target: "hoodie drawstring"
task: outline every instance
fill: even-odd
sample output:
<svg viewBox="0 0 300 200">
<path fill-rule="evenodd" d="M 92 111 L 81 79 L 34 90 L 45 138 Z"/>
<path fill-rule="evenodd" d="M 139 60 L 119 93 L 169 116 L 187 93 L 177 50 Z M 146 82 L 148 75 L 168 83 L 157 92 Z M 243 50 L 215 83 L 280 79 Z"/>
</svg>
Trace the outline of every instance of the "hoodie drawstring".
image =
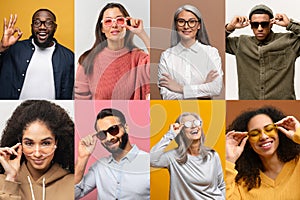
<svg viewBox="0 0 300 200">
<path fill-rule="evenodd" d="M 32 200 L 36 200 L 35 199 L 32 183 L 31 180 L 29 176 L 27 176 L 28 181 L 30 186 L 31 196 L 32 196 Z M 43 193 L 42 200 L 45 200 L 45 177 L 43 177 L 43 182 L 42 180 L 43 186 Z"/>
</svg>

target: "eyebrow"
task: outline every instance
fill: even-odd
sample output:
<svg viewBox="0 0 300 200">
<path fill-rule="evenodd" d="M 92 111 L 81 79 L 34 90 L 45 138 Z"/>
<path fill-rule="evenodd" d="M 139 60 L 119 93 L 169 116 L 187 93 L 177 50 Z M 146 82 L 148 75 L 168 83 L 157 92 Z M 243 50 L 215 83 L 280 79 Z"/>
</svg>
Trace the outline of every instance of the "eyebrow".
<svg viewBox="0 0 300 200">
<path fill-rule="evenodd" d="M 48 137 L 43 139 L 40 141 L 53 140 L 55 139 L 51 137 L 50 137 Z M 26 137 L 24 138 L 23 139 L 23 140 L 34 141 L 34 140 Z"/>
<path fill-rule="evenodd" d="M 120 15 L 116 16 L 116 18 L 119 17 L 125 17 L 123 15 Z M 106 17 L 102 17 L 105 18 L 109 18 L 113 19 L 113 17 L 108 17 L 110 16 Z"/>
</svg>

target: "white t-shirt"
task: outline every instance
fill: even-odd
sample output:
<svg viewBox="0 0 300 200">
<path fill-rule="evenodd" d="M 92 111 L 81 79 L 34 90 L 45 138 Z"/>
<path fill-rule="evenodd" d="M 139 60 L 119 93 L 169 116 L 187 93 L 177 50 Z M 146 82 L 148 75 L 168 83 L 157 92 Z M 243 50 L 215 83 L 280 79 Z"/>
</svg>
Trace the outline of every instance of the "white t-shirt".
<svg viewBox="0 0 300 200">
<path fill-rule="evenodd" d="M 21 91 L 20 98 L 21 99 L 55 99 L 55 90 L 53 70 L 52 60 L 52 56 L 55 48 L 55 43 L 53 46 L 46 48 L 39 48 L 32 40 L 35 50 L 33 54 L 26 72 L 25 77 L 24 83 Z"/>
</svg>

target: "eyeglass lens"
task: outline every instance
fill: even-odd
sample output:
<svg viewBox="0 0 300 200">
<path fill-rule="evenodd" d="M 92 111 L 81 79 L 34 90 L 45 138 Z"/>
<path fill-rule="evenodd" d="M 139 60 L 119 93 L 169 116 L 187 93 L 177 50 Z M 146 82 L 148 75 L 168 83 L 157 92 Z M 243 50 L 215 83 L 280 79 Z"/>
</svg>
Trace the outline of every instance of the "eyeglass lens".
<svg viewBox="0 0 300 200">
<path fill-rule="evenodd" d="M 99 138 L 101 140 L 102 140 L 106 139 L 107 135 L 107 131 L 110 135 L 114 136 L 118 134 L 119 132 L 119 125 L 114 125 L 112 126 L 106 130 L 99 131 L 96 135 L 98 139 Z"/>
<path fill-rule="evenodd" d="M 265 21 L 263 22 L 250 22 L 251 26 L 251 28 L 258 28 L 260 24 L 262 28 L 265 28 L 269 26 L 270 22 Z"/>
<path fill-rule="evenodd" d="M 34 145 L 32 146 L 26 145 L 26 143 L 24 143 L 22 144 L 23 148 L 23 153 L 28 156 L 32 156 L 37 152 L 38 152 L 44 157 L 46 157 L 50 155 L 54 152 L 57 147 L 55 144 L 49 144 L 45 146 Z"/>
<path fill-rule="evenodd" d="M 42 21 L 37 19 L 38 20 L 34 20 L 33 22 L 33 26 L 37 28 L 41 26 L 43 23 L 45 27 L 49 28 L 53 26 L 54 24 L 55 23 L 51 20 Z"/>
<path fill-rule="evenodd" d="M 264 126 L 263 130 L 265 134 L 269 136 L 269 137 L 273 137 L 277 131 L 277 126 L 274 124 L 269 124 L 265 126 Z M 248 132 L 249 138 L 250 140 L 254 141 L 258 141 L 259 139 L 262 135 L 262 130 L 258 129 L 253 129 L 255 130 L 252 130 Z"/>
<path fill-rule="evenodd" d="M 178 20 L 177 18 L 177 24 L 179 27 L 183 27 L 187 24 L 190 28 L 192 28 L 196 26 L 198 22 L 196 19 L 190 19 L 187 21 L 183 19 L 179 18 Z"/>
<path fill-rule="evenodd" d="M 195 121 L 188 121 L 184 122 L 184 126 L 187 128 L 189 128 L 193 126 L 191 125 L 197 126 L 201 126 L 202 125 L 202 121 L 198 120 L 193 120 Z"/>
<path fill-rule="evenodd" d="M 117 23 L 119 25 L 124 25 L 126 20 L 125 19 L 124 17 L 120 17 L 113 19 L 109 18 L 102 20 L 104 25 L 107 26 L 111 26 L 114 24 L 112 23 Z"/>
</svg>

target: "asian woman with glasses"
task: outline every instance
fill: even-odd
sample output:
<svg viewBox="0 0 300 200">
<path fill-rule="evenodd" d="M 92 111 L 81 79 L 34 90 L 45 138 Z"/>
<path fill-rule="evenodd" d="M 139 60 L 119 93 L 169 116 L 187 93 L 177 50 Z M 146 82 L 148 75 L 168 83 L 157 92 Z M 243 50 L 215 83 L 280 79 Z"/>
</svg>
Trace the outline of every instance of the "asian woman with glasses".
<svg viewBox="0 0 300 200">
<path fill-rule="evenodd" d="M 179 8 L 178 8 L 174 15 L 171 37 L 171 47 L 161 54 L 160 62 L 158 68 L 158 85 L 160 89 L 160 93 L 163 99 L 210 99 L 214 96 L 218 96 L 221 91 L 223 83 L 222 78 L 223 74 L 221 66 L 221 60 L 217 49 L 211 46 L 208 37 L 203 18 L 200 12 L 196 7 L 189 5 L 185 5 Z"/>
<path fill-rule="evenodd" d="M 183 113 L 176 119 L 175 123 L 171 124 L 169 130 L 157 144 L 151 149 L 150 156 L 150 162 L 152 167 L 156 167 L 167 168 L 170 174 L 170 189 L 169 193 L 170 199 L 208 199 L 225 200 L 225 184 L 223 178 L 222 166 L 217 152 L 205 146 L 204 147 L 205 136 L 202 127 L 202 121 L 199 115 L 195 113 L 190 113 Z M 178 147 L 169 151 L 164 150 L 174 138 L 178 146 Z"/>
<path fill-rule="evenodd" d="M 108 3 L 101 11 L 96 25 L 95 34 L 96 39 L 92 48 L 88 50 L 80 56 L 79 63 L 75 85 L 75 99 L 135 99 L 150 99 L 150 72 L 149 55 L 137 47 L 132 41 L 135 34 L 143 41 L 149 52 L 150 48 L 150 40 L 144 29 L 142 20 L 130 17 L 124 6 L 118 3 Z"/>
<path fill-rule="evenodd" d="M 27 199 L 36 200 L 57 200 L 74 199 L 74 126 L 73 122 L 64 109 L 53 103 L 42 100 L 28 100 L 20 104 L 15 110 L 7 123 L 0 141 L 0 200 L 23 200 Z"/>
<path fill-rule="evenodd" d="M 263 107 L 245 112 L 238 116 L 231 124 L 228 129 L 229 131 L 226 135 L 226 197 L 233 200 L 240 199 L 271 199 L 275 200 L 284 199 L 300 199 L 300 192 L 298 188 L 300 182 L 300 164 L 299 160 L 300 150 L 300 123 L 294 116 L 286 116 L 280 111 L 273 107 Z"/>
</svg>

